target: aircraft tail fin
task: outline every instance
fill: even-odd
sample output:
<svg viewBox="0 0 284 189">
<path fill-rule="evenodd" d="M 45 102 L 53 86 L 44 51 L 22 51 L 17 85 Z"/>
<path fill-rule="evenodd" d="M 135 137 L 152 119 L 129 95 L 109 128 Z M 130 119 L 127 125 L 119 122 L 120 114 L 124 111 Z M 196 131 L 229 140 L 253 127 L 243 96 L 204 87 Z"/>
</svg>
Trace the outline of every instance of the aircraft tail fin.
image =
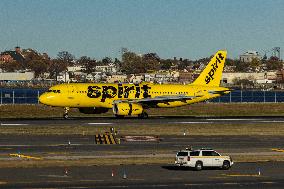
<svg viewBox="0 0 284 189">
<path fill-rule="evenodd" d="M 197 79 L 191 84 L 196 85 L 200 85 L 215 86 L 219 86 L 222 78 L 222 74 L 226 57 L 227 53 L 227 51 L 221 50 L 219 51 L 218 51 L 210 61 L 209 63 L 201 73 Z"/>
</svg>

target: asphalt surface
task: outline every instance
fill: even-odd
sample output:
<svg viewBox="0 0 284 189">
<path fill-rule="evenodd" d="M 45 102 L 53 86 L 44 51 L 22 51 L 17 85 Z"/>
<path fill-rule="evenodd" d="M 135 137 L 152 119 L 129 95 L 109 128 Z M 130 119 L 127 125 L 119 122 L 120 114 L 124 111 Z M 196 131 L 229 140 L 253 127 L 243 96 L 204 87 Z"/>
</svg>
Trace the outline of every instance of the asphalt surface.
<svg viewBox="0 0 284 189">
<path fill-rule="evenodd" d="M 9 119 L 0 119 L 0 125 L 7 126 L 38 125 L 44 126 L 49 125 L 67 125 L 65 124 L 72 125 L 91 125 L 95 126 L 104 125 L 110 125 L 114 126 L 119 125 L 147 125 L 166 124 L 164 125 L 171 124 L 189 124 L 193 123 L 198 124 L 198 123 L 203 124 L 222 123 L 247 124 L 264 123 L 262 124 L 277 123 L 284 123 L 284 117 L 280 116 L 237 116 L 215 117 L 207 117 L 185 116 L 166 116 L 168 117 L 160 116 L 152 116 L 147 119 L 139 119 L 135 117 L 127 117 L 122 119 L 118 119 L 114 117 L 71 117 L 65 121 L 63 118 L 47 118 L 25 119 L 19 119 L 15 118 Z"/>
<path fill-rule="evenodd" d="M 206 170 L 199 172 L 191 170 L 177 169 L 171 165 L 137 165 L 70 167 L 65 168 L 61 167 L 54 167 L 42 168 L 38 167 L 30 168 L 0 168 L 0 188 L 114 188 L 209 188 L 283 188 L 284 184 L 284 162 L 273 162 L 255 163 L 236 163 L 231 170 L 226 171 L 217 169 L 210 170 Z M 160 142 L 131 142 L 121 141 L 121 144 L 113 145 L 101 145 L 95 144 L 95 138 L 91 135 L 43 135 L 43 136 L 19 134 L 20 135 L 11 135 L 0 132 L 0 160 L 17 161 L 17 158 L 12 158 L 8 155 L 12 153 L 17 153 L 50 159 L 64 159 L 68 160 L 74 158 L 101 158 L 108 157 L 110 152 L 115 155 L 111 157 L 127 158 L 144 157 L 173 157 L 174 162 L 175 153 L 181 149 L 188 147 L 200 148 L 201 147 L 211 147 L 224 154 L 228 154 L 232 156 L 243 155 L 259 156 L 264 155 L 273 155 L 281 153 L 272 151 L 271 148 L 279 148 L 283 149 L 284 143 L 284 136 L 241 136 L 236 135 L 232 136 L 191 136 L 190 133 L 185 136 L 181 135 L 177 136 L 159 136 Z M 193 123 L 210 124 L 226 123 L 245 124 L 251 124 L 258 123 L 262 124 L 277 123 L 284 123 L 284 118 L 280 117 L 181 117 L 174 116 L 172 117 L 162 117 L 158 116 L 147 119 L 128 118 L 126 119 L 117 119 L 110 117 L 80 118 L 72 118 L 65 120 L 60 118 L 46 119 L 4 119 L 0 120 L 0 126 L 12 127 L 33 126 L 35 125 L 44 127 L 52 125 L 81 125 L 102 126 L 133 125 L 178 124 L 189 124 Z M 114 177 L 110 176 L 113 171 Z M 122 177 L 126 175 L 126 180 Z"/>
<path fill-rule="evenodd" d="M 18 153 L 41 156 L 47 156 L 52 157 L 63 152 L 71 154 L 74 156 L 101 156 L 108 155 L 109 152 L 119 154 L 134 154 L 139 155 L 143 154 L 147 155 L 152 154 L 171 154 L 173 158 L 176 152 L 187 147 L 199 148 L 206 147 L 212 148 L 222 153 L 234 155 L 253 153 L 264 153 L 267 155 L 279 154 L 279 152 L 274 152 L 270 149 L 277 148 L 283 148 L 284 144 L 284 136 L 160 136 L 160 142 L 131 142 L 121 141 L 121 144 L 109 145 L 95 144 L 94 136 L 70 135 L 65 135 L 61 136 L 55 135 L 42 136 L 10 135 L 0 134 L 0 159 L 10 158 L 6 154 L 14 153 Z"/>
<path fill-rule="evenodd" d="M 200 171 L 195 171 L 191 169 L 183 169 L 177 168 L 172 165 L 130 165 L 108 166 L 69 167 L 61 168 L 57 167 L 41 168 L 0 168 L 0 187 L 7 188 L 209 188 L 283 188 L 284 184 L 283 170 L 284 168 L 284 162 L 266 162 L 264 163 L 236 163 L 230 170 L 208 169 Z"/>
</svg>

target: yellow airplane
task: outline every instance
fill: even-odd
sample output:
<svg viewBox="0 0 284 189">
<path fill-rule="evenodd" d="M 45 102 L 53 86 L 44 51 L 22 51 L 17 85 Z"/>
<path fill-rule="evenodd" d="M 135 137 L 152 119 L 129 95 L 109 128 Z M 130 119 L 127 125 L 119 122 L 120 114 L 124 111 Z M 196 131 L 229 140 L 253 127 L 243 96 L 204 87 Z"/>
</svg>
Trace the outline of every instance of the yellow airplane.
<svg viewBox="0 0 284 189">
<path fill-rule="evenodd" d="M 116 117 L 120 117 L 136 115 L 140 118 L 147 118 L 148 116 L 144 109 L 153 108 L 159 108 L 176 107 L 204 101 L 221 96 L 221 95 L 230 93 L 230 89 L 219 86 L 223 70 L 227 52 L 220 49 L 214 56 L 206 67 L 196 80 L 192 83 L 187 85 L 175 84 L 153 84 L 149 83 L 133 84 L 92 83 L 78 83 L 62 84 L 51 87 L 48 91 L 44 93 L 39 97 L 39 101 L 43 104 L 56 107 L 64 107 L 64 112 L 63 117 L 67 120 L 69 108 L 78 108 L 81 113 L 90 114 L 95 114 L 106 113 L 111 109 Z"/>
</svg>

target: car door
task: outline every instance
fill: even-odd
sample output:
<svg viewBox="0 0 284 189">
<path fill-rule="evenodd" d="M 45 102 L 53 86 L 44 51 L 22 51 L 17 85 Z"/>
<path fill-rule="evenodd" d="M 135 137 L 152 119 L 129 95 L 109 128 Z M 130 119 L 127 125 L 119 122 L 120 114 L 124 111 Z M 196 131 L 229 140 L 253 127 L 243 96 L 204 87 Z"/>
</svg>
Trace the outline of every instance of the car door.
<svg viewBox="0 0 284 189">
<path fill-rule="evenodd" d="M 222 166 L 223 162 L 221 157 L 220 154 L 214 151 L 212 151 L 212 166 L 216 166 L 217 167 Z"/>
<path fill-rule="evenodd" d="M 204 150 L 202 152 L 202 156 L 203 166 L 208 167 L 213 166 L 212 155 L 212 151 L 208 151 Z"/>
</svg>

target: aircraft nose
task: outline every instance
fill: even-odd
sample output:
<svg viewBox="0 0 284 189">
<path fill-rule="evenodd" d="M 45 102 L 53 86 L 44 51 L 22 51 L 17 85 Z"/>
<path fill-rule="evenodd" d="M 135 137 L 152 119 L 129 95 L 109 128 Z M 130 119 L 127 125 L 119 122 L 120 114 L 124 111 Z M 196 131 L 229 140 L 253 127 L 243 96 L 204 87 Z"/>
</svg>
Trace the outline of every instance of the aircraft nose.
<svg viewBox="0 0 284 189">
<path fill-rule="evenodd" d="M 47 104 L 47 95 L 46 94 L 42 94 L 41 96 L 40 94 L 39 101 L 39 102 L 43 104 Z"/>
</svg>

